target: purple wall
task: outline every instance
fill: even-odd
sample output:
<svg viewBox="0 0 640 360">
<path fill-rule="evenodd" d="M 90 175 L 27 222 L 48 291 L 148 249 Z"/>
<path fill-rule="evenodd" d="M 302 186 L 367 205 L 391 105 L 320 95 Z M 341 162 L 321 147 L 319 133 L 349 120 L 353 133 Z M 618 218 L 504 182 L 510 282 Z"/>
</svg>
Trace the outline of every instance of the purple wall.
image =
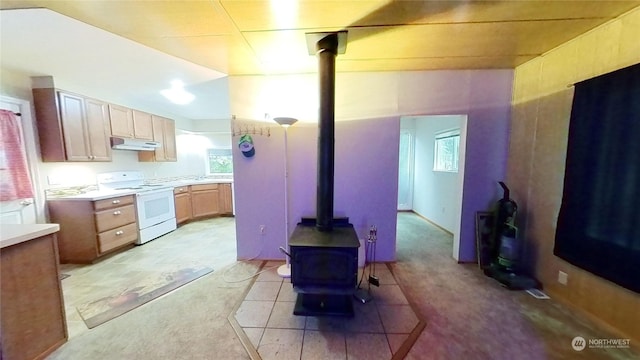
<svg viewBox="0 0 640 360">
<path fill-rule="evenodd" d="M 468 114 L 465 166 L 459 251 L 456 257 L 461 261 L 475 261 L 475 212 L 487 210 L 501 195 L 497 182 L 504 179 L 508 142 L 511 90 L 513 70 L 463 70 L 458 71 L 404 72 L 382 76 L 370 75 L 372 79 L 380 78 L 377 96 L 397 106 L 396 115 L 383 117 L 370 114 L 369 99 L 359 96 L 357 91 L 337 91 L 338 103 L 349 104 L 350 109 L 361 108 L 364 120 L 336 121 L 336 153 L 335 214 L 349 216 L 361 238 L 366 237 L 369 225 L 378 225 L 378 259 L 384 261 L 395 260 L 395 245 L 399 119 L 401 115 L 431 115 Z M 237 148 L 238 137 L 233 138 L 236 221 L 238 258 L 283 259 L 277 247 L 285 245 L 284 186 L 284 130 L 274 123 L 257 122 L 257 128 L 270 126 L 271 136 L 254 136 L 256 154 L 254 158 L 244 158 Z M 315 213 L 317 125 L 300 122 L 288 130 L 289 178 L 289 234 L 301 216 L 309 216 Z M 259 226 L 266 225 L 266 232 L 260 235 Z M 366 78 L 367 73 L 348 75 Z M 336 107 L 336 117 L 341 113 Z"/>
<path fill-rule="evenodd" d="M 376 225 L 378 229 L 378 242 L 377 249 L 378 259 L 382 261 L 395 261 L 395 246 L 399 118 L 378 119 L 337 122 L 336 126 L 335 147 L 335 181 L 334 214 L 338 216 L 347 216 L 361 239 L 366 238 L 370 225 Z M 271 138 L 253 136 L 257 154 L 252 158 L 244 158 L 238 150 L 234 154 L 236 205 L 236 227 L 238 243 L 238 257 L 243 259 L 255 257 L 262 246 L 261 259 L 282 259 L 282 255 L 278 250 L 278 246 L 284 246 L 284 232 L 284 130 L 272 127 Z M 317 125 L 298 123 L 288 129 L 287 137 L 288 143 L 289 235 L 302 216 L 315 216 L 316 193 Z M 264 235 L 260 235 L 258 229 L 261 224 L 265 224 L 267 228 Z"/>
</svg>

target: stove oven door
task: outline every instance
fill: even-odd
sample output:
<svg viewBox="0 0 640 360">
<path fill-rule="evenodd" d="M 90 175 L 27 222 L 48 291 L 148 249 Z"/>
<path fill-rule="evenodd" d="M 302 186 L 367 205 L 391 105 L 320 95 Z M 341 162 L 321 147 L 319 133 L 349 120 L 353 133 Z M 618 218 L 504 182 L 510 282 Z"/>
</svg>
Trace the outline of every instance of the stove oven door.
<svg viewBox="0 0 640 360">
<path fill-rule="evenodd" d="M 136 204 L 140 237 L 139 241 L 142 243 L 162 235 L 175 229 L 176 227 L 173 189 L 161 189 L 143 192 L 136 194 Z"/>
</svg>

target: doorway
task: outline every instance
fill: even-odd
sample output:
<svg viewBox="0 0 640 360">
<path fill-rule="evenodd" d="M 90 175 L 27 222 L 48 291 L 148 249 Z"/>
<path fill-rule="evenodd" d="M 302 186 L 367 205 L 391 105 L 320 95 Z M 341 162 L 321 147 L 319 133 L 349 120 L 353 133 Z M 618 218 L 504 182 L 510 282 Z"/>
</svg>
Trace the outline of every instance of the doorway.
<svg viewBox="0 0 640 360">
<path fill-rule="evenodd" d="M 463 181 L 464 177 L 466 132 L 467 120 L 467 115 L 426 115 L 422 116 L 401 116 L 399 148 L 398 193 L 398 211 L 412 211 L 453 235 L 454 239 L 452 253 L 453 258 L 457 260 L 459 249 L 461 218 Z M 442 139 L 443 134 L 459 134 L 459 146 L 456 146 L 457 159 L 457 169 L 438 169 L 435 160 L 438 156 L 436 143 L 438 139 Z"/>
<path fill-rule="evenodd" d="M 34 198 L 21 199 L 9 201 L 0 202 L 0 223 L 7 224 L 31 224 L 44 222 L 44 215 L 43 211 L 39 214 L 38 209 L 44 209 L 44 197 L 39 190 L 37 179 L 37 157 L 34 127 L 33 126 L 29 102 L 27 101 L 5 96 L 0 96 L 0 109 L 8 110 L 20 115 L 18 124 L 20 128 L 21 142 L 24 145 L 31 182 L 34 187 Z"/>
</svg>

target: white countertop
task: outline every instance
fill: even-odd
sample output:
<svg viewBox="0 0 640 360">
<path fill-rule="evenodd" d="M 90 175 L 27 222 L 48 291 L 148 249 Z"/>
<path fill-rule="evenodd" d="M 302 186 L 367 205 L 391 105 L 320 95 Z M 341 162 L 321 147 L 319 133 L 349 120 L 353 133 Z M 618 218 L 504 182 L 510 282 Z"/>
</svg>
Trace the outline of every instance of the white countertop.
<svg viewBox="0 0 640 360">
<path fill-rule="evenodd" d="M 137 190 L 126 189 L 128 190 L 95 190 L 80 194 L 56 197 L 48 197 L 46 201 L 93 201 L 128 195 L 132 195 L 137 193 Z M 234 183 L 232 179 L 185 179 L 183 180 L 179 180 L 161 183 L 158 183 L 169 187 L 177 187 L 202 184 Z"/>
<path fill-rule="evenodd" d="M 3 248 L 34 239 L 40 237 L 48 235 L 59 231 L 59 224 L 2 224 L 0 227 L 0 248 Z"/>
<path fill-rule="evenodd" d="M 53 197 L 47 198 L 47 201 L 92 201 L 106 199 L 120 196 L 131 195 L 135 194 L 137 190 L 96 190 L 80 194 L 60 197 Z"/>
</svg>

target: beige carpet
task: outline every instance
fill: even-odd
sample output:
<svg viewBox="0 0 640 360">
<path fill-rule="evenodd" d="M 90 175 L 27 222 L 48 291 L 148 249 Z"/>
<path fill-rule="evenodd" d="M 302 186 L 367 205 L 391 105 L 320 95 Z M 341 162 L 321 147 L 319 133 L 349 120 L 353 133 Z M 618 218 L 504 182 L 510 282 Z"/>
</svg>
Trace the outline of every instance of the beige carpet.
<svg viewBox="0 0 640 360">
<path fill-rule="evenodd" d="M 176 289 L 202 276 L 212 272 L 212 268 L 204 266 L 196 267 L 183 268 L 172 271 L 168 271 L 156 274 L 126 288 L 112 295 L 100 298 L 77 307 L 78 312 L 89 329 L 93 328 L 117 317 Z"/>
</svg>

